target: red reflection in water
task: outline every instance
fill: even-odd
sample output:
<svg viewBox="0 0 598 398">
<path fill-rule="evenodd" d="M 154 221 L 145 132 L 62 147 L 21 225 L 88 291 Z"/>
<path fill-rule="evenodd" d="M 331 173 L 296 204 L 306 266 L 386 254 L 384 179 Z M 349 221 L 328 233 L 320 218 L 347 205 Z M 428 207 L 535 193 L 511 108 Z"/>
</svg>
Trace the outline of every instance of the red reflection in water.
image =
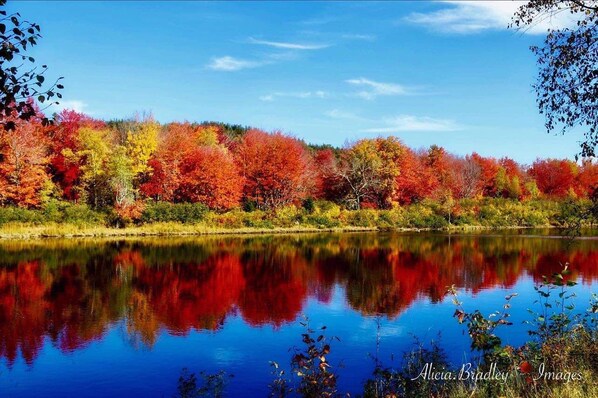
<svg viewBox="0 0 598 398">
<path fill-rule="evenodd" d="M 32 364 L 48 337 L 62 352 L 76 350 L 103 336 L 109 326 L 122 321 L 132 344 L 153 345 L 162 329 L 174 335 L 186 335 L 191 330 L 218 330 L 230 314 L 239 314 L 247 324 L 254 326 L 269 325 L 277 327 L 298 317 L 308 297 L 324 302 L 330 302 L 335 285 L 344 288 L 348 305 L 363 314 L 384 314 L 393 318 L 424 296 L 436 303 L 445 297 L 446 287 L 453 284 L 476 293 L 486 289 L 498 287 L 511 288 L 521 276 L 530 275 L 536 281 L 561 269 L 561 264 L 571 263 L 572 277 L 588 284 L 598 279 L 598 250 L 592 240 L 567 250 L 558 240 L 510 238 L 473 238 L 419 237 L 333 236 L 308 240 L 301 245 L 289 238 L 197 241 L 174 245 L 145 243 L 98 244 L 72 257 L 75 247 L 58 247 L 49 251 L 0 248 L 3 260 L 0 266 L 0 355 L 11 366 L 20 354 L 28 364 Z M 63 264 L 60 259 L 71 258 Z"/>
</svg>

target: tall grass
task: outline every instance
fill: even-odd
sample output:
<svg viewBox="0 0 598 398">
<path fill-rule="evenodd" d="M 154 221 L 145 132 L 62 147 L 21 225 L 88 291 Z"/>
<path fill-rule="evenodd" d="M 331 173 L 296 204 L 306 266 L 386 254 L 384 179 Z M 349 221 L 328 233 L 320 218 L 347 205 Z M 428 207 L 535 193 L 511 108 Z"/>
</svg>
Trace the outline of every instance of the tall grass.
<svg viewBox="0 0 598 398">
<path fill-rule="evenodd" d="M 506 199 L 483 198 L 478 200 L 463 200 L 456 203 L 449 213 L 445 207 L 436 202 L 427 200 L 412 205 L 383 210 L 366 209 L 356 210 L 347 210 L 332 202 L 313 200 L 300 206 L 288 206 L 268 211 L 235 209 L 222 213 L 210 211 L 202 204 L 155 202 L 147 202 L 137 219 L 121 223 L 113 210 L 94 210 L 84 205 L 53 201 L 47 204 L 42 209 L 32 210 L 13 207 L 0 207 L 0 237 L 55 236 L 97 236 L 197 234 L 235 232 L 293 232 L 328 230 L 457 229 L 546 227 L 550 226 L 579 228 L 590 224 L 586 217 L 590 203 L 586 201 L 571 201 L 531 200 L 523 202 Z"/>
</svg>

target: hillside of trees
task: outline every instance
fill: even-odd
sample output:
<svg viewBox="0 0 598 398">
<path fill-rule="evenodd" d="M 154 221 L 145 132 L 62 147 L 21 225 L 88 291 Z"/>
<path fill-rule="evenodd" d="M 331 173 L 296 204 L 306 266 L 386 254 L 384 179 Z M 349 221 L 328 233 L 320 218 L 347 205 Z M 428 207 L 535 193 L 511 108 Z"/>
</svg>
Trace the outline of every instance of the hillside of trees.
<svg viewBox="0 0 598 398">
<path fill-rule="evenodd" d="M 407 147 L 396 137 L 363 139 L 342 148 L 309 145 L 298 139 L 280 132 L 266 132 L 253 128 L 210 122 L 199 124 L 184 122 L 161 125 L 150 118 L 136 120 L 100 121 L 70 109 L 55 115 L 55 123 L 47 125 L 41 112 L 26 122 L 14 117 L 15 129 L 0 133 L 0 211 L 0 222 L 7 209 L 18 213 L 19 209 L 42 210 L 52 206 L 72 204 L 93 212 L 98 211 L 111 214 L 112 224 L 120 225 L 161 220 L 148 214 L 170 206 L 183 206 L 189 217 L 180 216 L 178 221 L 195 221 L 193 212 L 199 209 L 221 215 L 232 210 L 236 212 L 274 212 L 289 208 L 313 212 L 316 207 L 333 207 L 343 211 L 366 209 L 390 210 L 427 203 L 451 225 L 465 208 L 476 219 L 484 209 L 477 205 L 495 198 L 500 203 L 531 203 L 538 200 L 555 201 L 591 198 L 598 183 L 598 164 L 589 158 L 576 162 L 565 159 L 538 159 L 531 165 L 522 165 L 507 157 L 499 159 L 481 156 L 475 152 L 465 156 L 456 156 L 437 146 L 416 150 Z"/>
</svg>

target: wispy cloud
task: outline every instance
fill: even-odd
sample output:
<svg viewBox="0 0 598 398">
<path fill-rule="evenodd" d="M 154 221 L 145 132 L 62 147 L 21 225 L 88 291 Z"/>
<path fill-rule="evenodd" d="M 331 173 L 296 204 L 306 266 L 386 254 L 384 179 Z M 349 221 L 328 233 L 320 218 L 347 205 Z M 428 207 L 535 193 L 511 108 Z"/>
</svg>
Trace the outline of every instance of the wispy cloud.
<svg viewBox="0 0 598 398">
<path fill-rule="evenodd" d="M 366 88 L 366 90 L 358 91 L 355 95 L 368 100 L 374 99 L 378 96 L 409 95 L 409 91 L 403 86 L 398 84 L 379 82 L 361 77 L 353 79 L 345 80 L 349 84 Z"/>
<path fill-rule="evenodd" d="M 330 44 L 326 44 L 322 43 L 318 44 L 310 43 L 311 44 L 303 43 L 282 42 L 274 41 L 260 40 L 250 37 L 247 41 L 252 44 L 263 45 L 281 49 L 298 50 L 316 50 L 325 48 L 330 47 Z"/>
<path fill-rule="evenodd" d="M 91 114 L 87 110 L 88 104 L 83 101 L 79 100 L 60 100 L 58 105 L 55 104 L 51 106 L 53 112 L 59 112 L 66 109 L 75 111 L 80 113 L 84 113 Z"/>
<path fill-rule="evenodd" d="M 266 64 L 266 62 L 260 61 L 255 61 L 240 59 L 229 56 L 225 56 L 223 57 L 213 58 L 211 62 L 207 66 L 207 68 L 218 71 L 236 71 L 244 69 L 253 68 L 261 66 Z"/>
<path fill-rule="evenodd" d="M 278 98 L 282 97 L 297 98 L 303 99 L 312 98 L 317 98 L 322 99 L 328 97 L 329 93 L 325 91 L 318 90 L 316 91 L 294 92 L 277 92 L 265 95 L 258 98 L 262 101 L 273 101 Z"/>
<path fill-rule="evenodd" d="M 443 33 L 472 34 L 488 30 L 506 29 L 516 11 L 524 2 L 518 1 L 445 1 L 447 7 L 428 13 L 412 13 L 403 19 L 403 21 L 423 26 L 431 30 Z M 544 19 L 523 32 L 530 34 L 543 34 L 550 28 L 556 28 L 570 26 L 575 23 L 574 17 L 569 13 L 565 12 Z"/>
<path fill-rule="evenodd" d="M 356 40 L 373 41 L 376 39 L 376 35 L 364 34 L 343 34 L 342 33 L 341 38 L 351 40 Z"/>
<path fill-rule="evenodd" d="M 447 119 L 438 119 L 430 117 L 421 117 L 410 115 L 400 115 L 395 117 L 389 118 L 383 120 L 385 126 L 365 129 L 361 131 L 371 133 L 384 133 L 407 132 L 446 132 L 462 130 L 462 126 L 458 125 L 455 121 Z"/>
<path fill-rule="evenodd" d="M 366 120 L 354 113 L 338 109 L 333 109 L 328 111 L 324 112 L 324 115 L 334 119 L 359 120 Z"/>
</svg>

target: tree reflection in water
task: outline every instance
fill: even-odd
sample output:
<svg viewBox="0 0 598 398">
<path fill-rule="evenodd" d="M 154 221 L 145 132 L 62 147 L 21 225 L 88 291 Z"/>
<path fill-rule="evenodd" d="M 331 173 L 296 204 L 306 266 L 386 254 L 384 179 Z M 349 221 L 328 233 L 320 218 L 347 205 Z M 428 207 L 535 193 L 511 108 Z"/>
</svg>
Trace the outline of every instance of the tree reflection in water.
<svg viewBox="0 0 598 398">
<path fill-rule="evenodd" d="M 583 284 L 598 280 L 598 248 L 594 240 L 583 240 L 568 248 L 560 239 L 531 239 L 519 236 L 506 237 L 376 234 L 325 234 L 321 235 L 250 237 L 212 237 L 181 239 L 154 239 L 111 241 L 76 241 L 4 242 L 0 244 L 0 354 L 11 367 L 20 352 L 26 363 L 32 364 L 47 338 L 63 352 L 73 351 L 103 337 L 108 327 L 122 321 L 130 344 L 152 346 L 162 330 L 174 335 L 186 335 L 191 329 L 217 331 L 230 314 L 237 314 L 250 326 L 270 325 L 277 326 L 296 320 L 309 297 L 328 303 L 336 286 L 343 288 L 349 306 L 363 314 L 396 317 L 421 297 L 436 303 L 445 297 L 447 286 L 454 284 L 475 293 L 493 287 L 512 287 L 521 277 L 530 276 L 537 282 L 544 275 L 559 271 L 562 263 L 569 262 L 575 275 Z"/>
</svg>

